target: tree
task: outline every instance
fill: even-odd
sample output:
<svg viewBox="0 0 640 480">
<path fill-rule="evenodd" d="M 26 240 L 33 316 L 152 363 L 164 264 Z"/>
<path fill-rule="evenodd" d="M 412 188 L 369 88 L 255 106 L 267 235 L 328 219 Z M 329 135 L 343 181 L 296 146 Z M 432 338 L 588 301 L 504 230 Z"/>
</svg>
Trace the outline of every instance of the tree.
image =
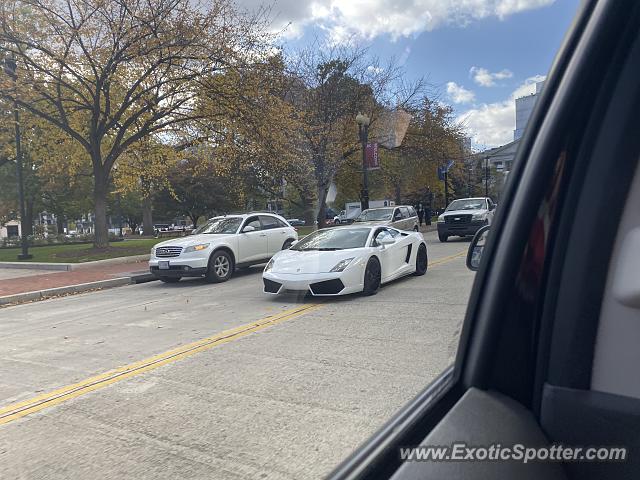
<svg viewBox="0 0 640 480">
<path fill-rule="evenodd" d="M 152 2 L 140 2 L 136 0 L 16 0 L 3 2 L 0 8 L 0 45 L 18 60 L 18 81 L 15 90 L 5 76 L 0 81 L 0 97 L 17 102 L 20 107 L 48 121 L 71 136 L 88 154 L 92 167 L 96 248 L 108 245 L 106 208 L 111 173 L 116 161 L 130 146 L 154 133 L 164 132 L 202 116 L 196 105 L 200 79 L 231 69 L 246 62 L 264 42 L 263 11 L 251 17 L 240 13 L 229 0 L 216 0 L 203 4 L 188 0 L 156 0 Z"/>
<path fill-rule="evenodd" d="M 180 161 L 171 169 L 168 175 L 168 186 L 157 196 L 156 203 L 158 209 L 162 211 L 167 220 L 173 217 L 186 215 L 191 219 L 193 226 L 197 226 L 200 218 L 211 215 L 225 213 L 241 208 L 243 204 L 242 189 L 237 187 L 236 178 L 220 175 L 206 158 L 195 154 L 191 154 Z"/>
<path fill-rule="evenodd" d="M 394 93 L 402 71 L 392 62 L 384 66 L 364 48 L 349 45 L 333 46 L 315 44 L 298 54 L 292 69 L 299 85 L 291 100 L 299 111 L 305 141 L 304 148 L 313 172 L 313 193 L 306 190 L 307 185 L 303 185 L 300 194 L 304 204 L 317 200 L 317 220 L 320 227 L 325 225 L 326 203 L 327 195 L 337 173 L 350 157 L 360 151 L 360 146 L 355 119 L 358 112 L 367 113 L 371 119 L 371 131 L 382 113 L 410 101 L 423 86 L 422 79 L 407 89 L 400 88 Z"/>
</svg>

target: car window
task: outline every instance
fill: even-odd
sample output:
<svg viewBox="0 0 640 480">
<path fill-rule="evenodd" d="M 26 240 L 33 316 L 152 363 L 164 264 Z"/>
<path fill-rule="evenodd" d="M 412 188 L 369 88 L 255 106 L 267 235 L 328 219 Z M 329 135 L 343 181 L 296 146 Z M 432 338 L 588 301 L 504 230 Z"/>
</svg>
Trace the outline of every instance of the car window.
<svg viewBox="0 0 640 480">
<path fill-rule="evenodd" d="M 262 229 L 265 230 L 286 227 L 286 224 L 275 217 L 271 216 L 265 216 L 267 215 L 259 217 L 262 224 Z"/>
<path fill-rule="evenodd" d="M 401 215 L 402 213 L 402 218 L 406 219 L 410 217 L 410 211 L 408 207 L 400 207 Z"/>
<path fill-rule="evenodd" d="M 251 217 L 247 218 L 243 227 L 243 229 L 247 226 L 251 226 L 255 228 L 255 230 L 262 230 L 262 225 L 259 219 L 259 217 L 255 216 L 257 217 Z"/>
<path fill-rule="evenodd" d="M 371 231 L 369 228 L 353 227 L 355 228 L 345 228 L 327 229 L 319 230 L 307 236 L 290 249 L 297 251 L 332 251 L 359 248 L 364 247 Z"/>
<path fill-rule="evenodd" d="M 390 208 L 378 208 L 374 209 L 369 209 L 362 211 L 355 221 L 359 222 L 384 221 L 391 220 L 393 215 L 394 209 Z"/>
<path fill-rule="evenodd" d="M 396 208 L 394 211 L 393 216 L 393 221 L 397 221 L 402 219 L 403 217 L 402 212 L 400 208 Z"/>
<path fill-rule="evenodd" d="M 409 207 L 409 215 L 410 217 L 414 217 L 417 216 L 417 213 L 414 207 Z"/>
<path fill-rule="evenodd" d="M 193 234 L 231 234 L 236 233 L 242 221 L 242 217 L 220 217 L 214 218 L 194 230 Z"/>
</svg>

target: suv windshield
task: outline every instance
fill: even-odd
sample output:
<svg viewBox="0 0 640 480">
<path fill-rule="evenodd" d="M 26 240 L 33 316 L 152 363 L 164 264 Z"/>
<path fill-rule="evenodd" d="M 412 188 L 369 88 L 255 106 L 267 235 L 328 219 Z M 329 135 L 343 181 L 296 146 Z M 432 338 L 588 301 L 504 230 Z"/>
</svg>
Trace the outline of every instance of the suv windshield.
<svg viewBox="0 0 640 480">
<path fill-rule="evenodd" d="M 290 249 L 300 251 L 317 250 L 325 251 L 334 250 L 338 250 L 354 248 L 361 248 L 365 246 L 370 230 L 369 228 L 351 228 L 347 229 L 335 229 L 319 230 L 307 236 L 297 244 Z"/>
<path fill-rule="evenodd" d="M 463 210 L 469 210 L 486 209 L 486 204 L 485 200 L 481 199 L 466 199 L 464 200 L 456 200 L 451 203 L 446 209 L 446 211 Z"/>
<path fill-rule="evenodd" d="M 357 222 L 382 221 L 391 220 L 393 213 L 394 208 L 383 208 L 381 209 L 372 209 L 363 211 L 355 220 Z"/>
<path fill-rule="evenodd" d="M 242 217 L 218 217 L 211 220 L 194 230 L 193 234 L 232 234 L 236 233 L 242 221 Z"/>
</svg>

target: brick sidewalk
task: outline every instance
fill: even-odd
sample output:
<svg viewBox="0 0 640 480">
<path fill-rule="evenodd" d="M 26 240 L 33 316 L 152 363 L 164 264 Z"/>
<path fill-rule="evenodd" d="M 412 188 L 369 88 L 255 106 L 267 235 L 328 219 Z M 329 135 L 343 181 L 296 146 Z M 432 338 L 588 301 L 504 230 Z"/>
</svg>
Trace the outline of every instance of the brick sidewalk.
<svg viewBox="0 0 640 480">
<path fill-rule="evenodd" d="M 146 261 L 142 262 L 113 265 L 108 265 L 92 268 L 71 271 L 53 272 L 0 280 L 0 296 L 3 296 L 68 286 L 104 280 L 108 280 L 121 277 L 128 277 L 134 274 L 144 273 L 148 273 L 148 265 Z"/>
</svg>

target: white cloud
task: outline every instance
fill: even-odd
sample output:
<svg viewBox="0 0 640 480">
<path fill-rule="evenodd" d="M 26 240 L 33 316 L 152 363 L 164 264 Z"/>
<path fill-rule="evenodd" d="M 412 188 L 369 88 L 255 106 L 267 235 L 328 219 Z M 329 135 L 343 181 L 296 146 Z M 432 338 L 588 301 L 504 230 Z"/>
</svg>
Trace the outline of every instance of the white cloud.
<svg viewBox="0 0 640 480">
<path fill-rule="evenodd" d="M 472 102 L 475 98 L 474 92 L 470 91 L 459 85 L 454 82 L 448 82 L 446 85 L 446 90 L 449 97 L 454 103 L 458 104 L 462 104 Z"/>
<path fill-rule="evenodd" d="M 480 104 L 458 116 L 457 121 L 465 126 L 475 143 L 491 147 L 502 145 L 513 141 L 513 132 L 515 128 L 515 99 L 535 92 L 535 83 L 547 78 L 541 75 L 537 75 L 527 79 L 511 93 L 508 99 L 500 102 Z"/>
<path fill-rule="evenodd" d="M 514 75 L 512 72 L 506 69 L 493 73 L 486 69 L 485 68 L 473 66 L 470 70 L 470 75 L 477 84 L 484 87 L 490 87 L 495 85 L 497 80 L 502 80 L 510 78 Z"/>
<path fill-rule="evenodd" d="M 306 25 L 314 24 L 328 31 L 331 38 L 336 42 L 354 35 L 361 38 L 370 39 L 387 33 L 393 38 L 408 37 L 446 25 L 466 26 L 471 22 L 491 17 L 502 19 L 512 14 L 553 4 L 555 0 L 315 0 L 308 2 L 297 0 L 276 0 L 271 10 L 275 18 L 274 30 L 290 25 L 287 31 L 288 36 L 300 35 Z M 270 0 L 237 0 L 239 5 L 254 11 L 262 5 L 271 5 Z"/>
</svg>

